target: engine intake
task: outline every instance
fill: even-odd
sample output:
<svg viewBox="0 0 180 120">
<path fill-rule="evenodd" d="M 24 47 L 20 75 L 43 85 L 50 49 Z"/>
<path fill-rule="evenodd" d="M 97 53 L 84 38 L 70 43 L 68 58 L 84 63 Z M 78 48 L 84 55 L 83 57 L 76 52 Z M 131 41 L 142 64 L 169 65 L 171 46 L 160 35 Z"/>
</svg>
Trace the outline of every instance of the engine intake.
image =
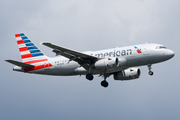
<svg viewBox="0 0 180 120">
<path fill-rule="evenodd" d="M 136 79 L 140 77 L 140 72 L 141 74 L 140 69 L 136 68 L 130 68 L 116 73 L 114 73 L 114 80 L 129 80 Z"/>
</svg>

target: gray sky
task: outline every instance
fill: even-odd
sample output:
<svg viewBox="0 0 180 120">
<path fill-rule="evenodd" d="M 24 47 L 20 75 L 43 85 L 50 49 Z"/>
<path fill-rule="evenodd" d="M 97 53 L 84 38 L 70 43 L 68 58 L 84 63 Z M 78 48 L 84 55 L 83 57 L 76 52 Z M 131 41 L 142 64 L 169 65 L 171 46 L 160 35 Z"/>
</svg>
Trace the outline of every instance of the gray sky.
<svg viewBox="0 0 180 120">
<path fill-rule="evenodd" d="M 179 93 L 180 89 L 179 72 L 180 67 L 179 62 L 180 26 L 180 1 L 178 0 L 113 0 L 109 1 L 105 0 L 47 0 L 42 1 L 32 0 L 5 0 L 7 1 L 0 0 L 0 30 L 1 40 L 0 55 L 0 63 L 1 67 L 0 72 L 1 77 L 0 82 L 0 120 L 47 120 L 51 119 L 54 120 L 58 119 L 67 120 L 71 119 L 76 120 L 84 119 L 88 120 L 97 119 L 101 119 L 108 120 L 112 119 L 141 120 L 180 120 L 180 98 Z M 13 65 L 3 61 L 7 59 L 21 60 L 14 34 L 24 32 L 47 56 L 54 57 L 52 50 L 44 46 L 39 46 L 39 41 L 48 42 L 80 51 L 95 50 L 145 43 L 159 43 L 164 45 L 173 50 L 176 54 L 174 58 L 163 63 L 157 64 L 152 66 L 155 74 L 149 77 L 147 67 L 140 67 L 142 75 L 139 79 L 131 81 L 114 81 L 112 75 L 108 80 L 110 86 L 106 89 L 100 86 L 101 78 L 97 77 L 91 82 L 86 80 L 84 76 L 62 77 L 48 76 L 20 73 L 12 71 Z"/>
</svg>

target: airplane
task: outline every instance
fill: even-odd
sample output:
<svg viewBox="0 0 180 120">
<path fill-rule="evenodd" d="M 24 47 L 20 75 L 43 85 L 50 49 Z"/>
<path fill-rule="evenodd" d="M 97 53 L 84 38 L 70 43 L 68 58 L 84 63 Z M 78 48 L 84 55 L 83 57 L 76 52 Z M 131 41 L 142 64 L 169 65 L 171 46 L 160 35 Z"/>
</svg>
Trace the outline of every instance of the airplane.
<svg viewBox="0 0 180 120">
<path fill-rule="evenodd" d="M 104 78 L 104 79 L 101 83 L 102 86 L 106 88 L 110 84 L 105 79 L 113 74 L 114 80 L 131 80 L 139 78 L 141 73 L 140 69 L 134 67 L 147 65 L 149 71 L 149 75 L 153 75 L 152 64 L 159 63 L 170 59 L 176 54 L 172 50 L 168 49 L 163 45 L 160 44 L 150 43 L 136 45 L 124 47 L 118 47 L 110 49 L 103 50 L 97 51 L 93 51 L 81 52 L 63 47 L 47 42 L 43 42 L 39 43 L 53 49 L 52 51 L 57 55 L 51 58 L 46 56 L 44 53 L 39 50 L 36 46 L 24 33 L 15 34 L 16 39 L 22 59 L 22 63 L 14 60 L 4 60 L 10 63 L 16 65 L 13 69 L 15 71 L 27 73 L 41 74 L 45 75 L 62 76 L 85 75 L 88 80 L 92 81 L 95 75 L 100 74 L 98 75 Z"/>
</svg>

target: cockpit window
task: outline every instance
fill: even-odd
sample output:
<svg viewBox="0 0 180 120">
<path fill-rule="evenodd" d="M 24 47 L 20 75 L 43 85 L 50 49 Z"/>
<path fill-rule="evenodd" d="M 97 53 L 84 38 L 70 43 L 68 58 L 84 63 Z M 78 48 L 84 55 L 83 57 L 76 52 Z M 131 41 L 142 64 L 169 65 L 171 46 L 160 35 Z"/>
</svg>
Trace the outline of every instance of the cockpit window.
<svg viewBox="0 0 180 120">
<path fill-rule="evenodd" d="M 157 46 L 156 49 L 168 49 L 164 46 Z"/>
</svg>

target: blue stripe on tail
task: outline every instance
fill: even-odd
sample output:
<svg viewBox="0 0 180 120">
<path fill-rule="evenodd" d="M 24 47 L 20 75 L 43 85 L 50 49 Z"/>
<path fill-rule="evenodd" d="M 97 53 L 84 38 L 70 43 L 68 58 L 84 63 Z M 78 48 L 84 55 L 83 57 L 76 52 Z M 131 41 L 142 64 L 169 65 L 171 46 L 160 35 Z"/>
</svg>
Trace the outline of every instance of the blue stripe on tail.
<svg viewBox="0 0 180 120">
<path fill-rule="evenodd" d="M 28 40 L 28 37 L 23 33 L 21 33 L 19 34 L 21 38 L 24 42 L 29 51 L 33 57 L 44 56 L 44 54 L 36 47 L 34 43 L 33 44 L 29 38 Z"/>
</svg>

